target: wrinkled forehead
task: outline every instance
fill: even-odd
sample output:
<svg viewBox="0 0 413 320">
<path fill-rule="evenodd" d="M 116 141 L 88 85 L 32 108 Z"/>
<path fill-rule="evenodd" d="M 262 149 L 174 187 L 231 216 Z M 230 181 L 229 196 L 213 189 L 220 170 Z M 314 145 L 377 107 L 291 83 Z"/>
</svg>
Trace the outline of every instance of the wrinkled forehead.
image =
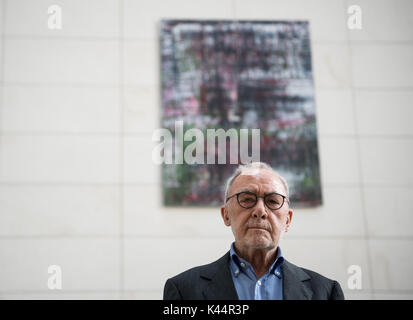
<svg viewBox="0 0 413 320">
<path fill-rule="evenodd" d="M 231 187 L 231 193 L 236 193 L 241 191 L 248 190 L 258 193 L 262 193 L 263 194 L 271 192 L 276 192 L 281 194 L 286 195 L 286 191 L 284 185 L 279 177 L 273 172 L 269 170 L 265 169 L 250 168 L 243 171 L 234 181 Z"/>
</svg>

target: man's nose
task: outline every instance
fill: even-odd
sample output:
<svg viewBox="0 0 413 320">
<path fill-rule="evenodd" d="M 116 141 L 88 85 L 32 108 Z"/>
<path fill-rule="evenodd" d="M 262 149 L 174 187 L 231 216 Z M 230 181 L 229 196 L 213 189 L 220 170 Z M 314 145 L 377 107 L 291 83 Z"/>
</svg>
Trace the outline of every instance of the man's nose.
<svg viewBox="0 0 413 320">
<path fill-rule="evenodd" d="M 267 215 L 266 207 L 265 206 L 264 200 L 263 198 L 259 198 L 258 197 L 256 206 L 254 207 L 253 214 L 254 218 L 260 218 L 265 219 Z"/>
</svg>

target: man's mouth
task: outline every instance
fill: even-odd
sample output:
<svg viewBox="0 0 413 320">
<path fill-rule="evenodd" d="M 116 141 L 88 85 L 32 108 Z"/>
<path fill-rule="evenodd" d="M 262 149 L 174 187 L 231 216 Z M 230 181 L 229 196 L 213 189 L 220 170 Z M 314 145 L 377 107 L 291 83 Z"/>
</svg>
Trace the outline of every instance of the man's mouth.
<svg viewBox="0 0 413 320">
<path fill-rule="evenodd" d="M 268 231 L 268 229 L 264 227 L 254 226 L 250 227 L 247 229 L 260 230 Z"/>
</svg>

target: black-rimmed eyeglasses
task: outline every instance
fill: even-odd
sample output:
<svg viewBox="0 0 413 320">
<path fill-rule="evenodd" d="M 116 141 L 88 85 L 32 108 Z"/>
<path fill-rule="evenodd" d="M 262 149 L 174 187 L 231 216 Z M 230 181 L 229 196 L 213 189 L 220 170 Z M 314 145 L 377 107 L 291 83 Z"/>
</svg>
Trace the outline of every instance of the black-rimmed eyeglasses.
<svg viewBox="0 0 413 320">
<path fill-rule="evenodd" d="M 269 209 L 274 210 L 280 209 L 283 205 L 285 201 L 289 203 L 288 199 L 286 199 L 286 196 L 276 193 L 270 193 L 263 196 L 258 196 L 252 192 L 246 191 L 241 192 L 237 193 L 226 198 L 226 202 L 233 197 L 237 197 L 238 204 L 243 208 L 248 209 L 253 207 L 257 204 L 258 198 L 263 198 L 265 204 Z"/>
</svg>

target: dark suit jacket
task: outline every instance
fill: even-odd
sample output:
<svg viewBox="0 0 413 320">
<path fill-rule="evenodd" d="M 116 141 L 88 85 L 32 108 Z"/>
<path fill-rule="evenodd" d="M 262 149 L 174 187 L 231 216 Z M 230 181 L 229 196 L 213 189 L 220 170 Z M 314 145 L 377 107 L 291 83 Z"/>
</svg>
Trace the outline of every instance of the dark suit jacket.
<svg viewBox="0 0 413 320">
<path fill-rule="evenodd" d="M 230 257 L 228 252 L 222 257 L 213 263 L 193 268 L 167 280 L 164 289 L 164 300 L 238 300 L 238 296 L 233 282 L 228 263 Z M 329 279 L 315 272 L 301 268 L 285 260 L 281 265 L 283 277 L 283 300 L 344 300 L 344 295 L 338 282 Z"/>
</svg>

